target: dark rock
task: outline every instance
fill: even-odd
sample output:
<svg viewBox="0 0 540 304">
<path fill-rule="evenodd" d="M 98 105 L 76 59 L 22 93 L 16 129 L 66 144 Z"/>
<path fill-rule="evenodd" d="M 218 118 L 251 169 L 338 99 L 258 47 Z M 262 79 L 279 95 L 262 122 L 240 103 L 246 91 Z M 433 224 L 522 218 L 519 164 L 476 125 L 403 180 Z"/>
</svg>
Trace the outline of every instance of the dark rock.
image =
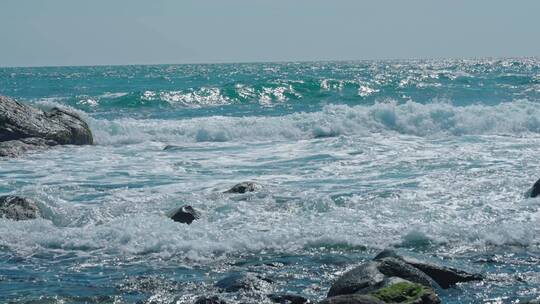
<svg viewBox="0 0 540 304">
<path fill-rule="evenodd" d="M 174 221 L 183 223 L 190 224 L 195 220 L 199 219 L 200 217 L 200 213 L 191 206 L 187 205 L 186 206 L 182 206 L 172 212 L 171 219 L 175 220 Z"/>
<path fill-rule="evenodd" d="M 373 260 L 380 260 L 384 258 L 390 257 L 392 258 L 403 259 L 403 257 L 397 254 L 398 253 L 393 250 L 389 249 L 385 249 L 382 251 L 373 258 Z"/>
<path fill-rule="evenodd" d="M 253 182 L 243 182 L 233 186 L 232 188 L 224 192 L 227 193 L 238 193 L 242 194 L 248 192 L 253 192 L 259 189 L 260 187 L 259 185 Z"/>
<path fill-rule="evenodd" d="M 212 296 L 214 297 L 200 297 L 193 303 L 196 304 L 226 304 L 226 302 L 220 299 L 216 296 Z"/>
<path fill-rule="evenodd" d="M 268 297 L 272 302 L 282 304 L 303 304 L 310 303 L 310 301 L 302 296 L 289 294 L 272 294 L 268 295 Z"/>
<path fill-rule="evenodd" d="M 423 272 L 399 259 L 389 257 L 379 260 L 380 264 L 378 270 L 386 276 L 389 277 L 396 277 L 420 284 L 427 287 L 438 288 L 438 284 L 431 278 Z"/>
<path fill-rule="evenodd" d="M 422 262 L 411 259 L 406 259 L 405 262 L 411 265 L 425 273 L 441 286 L 441 287 L 445 289 L 450 287 L 458 283 L 462 282 L 479 281 L 483 280 L 483 276 L 479 274 L 472 274 L 464 271 L 432 264 Z"/>
<path fill-rule="evenodd" d="M 36 203 L 29 199 L 23 198 L 16 196 L 0 196 L 0 217 L 15 220 L 26 220 L 35 219 L 40 217 L 40 212 L 38 207 Z"/>
<path fill-rule="evenodd" d="M 398 259 L 390 257 L 386 257 L 376 261 L 371 261 L 361 265 L 347 272 L 336 281 L 332 285 L 328 293 L 328 297 L 340 295 L 357 293 L 360 294 L 366 294 L 383 287 L 388 284 L 388 280 L 394 277 L 400 278 L 432 288 L 438 288 L 437 284 L 423 272 L 413 267 Z"/>
<path fill-rule="evenodd" d="M 265 279 L 253 274 L 249 273 L 237 273 L 228 276 L 224 278 L 217 282 L 215 286 L 222 290 L 226 292 L 251 291 L 261 291 L 268 290 L 270 287 L 271 280 Z"/>
<path fill-rule="evenodd" d="M 377 255 L 373 260 L 380 260 L 386 257 L 391 257 L 403 261 L 411 266 L 420 270 L 427 275 L 443 288 L 445 289 L 461 282 L 478 281 L 483 279 L 483 276 L 479 274 L 472 274 L 464 271 L 425 262 L 412 258 L 399 256 L 395 251 L 387 249 Z"/>
<path fill-rule="evenodd" d="M 93 144 L 93 139 L 92 134 L 87 124 L 78 115 L 59 108 L 54 108 L 47 112 L 35 108 L 6 97 L 0 96 L 0 142 L 6 142 L 18 140 L 23 142 L 17 143 L 13 142 L 7 145 L 19 145 L 23 148 L 14 148 L 14 151 L 23 151 L 31 150 L 28 146 L 33 145 L 35 140 L 40 139 L 45 140 L 37 143 L 38 148 L 43 148 L 57 144 L 63 145 L 68 144 L 78 145 Z M 5 152 L 2 154 L 13 155 L 13 152 Z M 33 141 L 28 141 L 29 138 L 38 138 Z"/>
<path fill-rule="evenodd" d="M 342 295 L 328 298 L 318 303 L 321 304 L 384 304 L 386 303 L 372 296 L 368 295 L 353 294 L 350 294 L 346 295 Z"/>
<path fill-rule="evenodd" d="M 540 179 L 534 183 L 534 184 L 531 189 L 528 190 L 527 195 L 529 197 L 533 198 L 538 196 L 539 194 L 540 196 Z"/>
<path fill-rule="evenodd" d="M 49 147 L 57 145 L 55 141 L 38 138 L 27 138 L 19 140 L 13 140 L 2 142 L 0 142 L 0 157 L 16 157 L 28 152 L 45 150 Z"/>
</svg>

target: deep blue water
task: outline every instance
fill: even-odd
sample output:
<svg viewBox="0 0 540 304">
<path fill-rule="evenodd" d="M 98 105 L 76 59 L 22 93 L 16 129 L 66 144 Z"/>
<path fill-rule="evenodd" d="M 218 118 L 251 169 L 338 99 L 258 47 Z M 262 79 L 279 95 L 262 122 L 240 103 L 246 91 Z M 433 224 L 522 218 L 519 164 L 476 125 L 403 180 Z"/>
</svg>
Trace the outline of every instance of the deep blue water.
<svg viewBox="0 0 540 304">
<path fill-rule="evenodd" d="M 532 58 L 508 59 L 436 60 L 139 66 L 0 68 L 0 93 L 42 108 L 62 106 L 80 113 L 91 126 L 97 145 L 59 148 L 0 162 L 0 194 L 17 194 L 37 199 L 46 218 L 34 221 L 16 222 L 0 219 L 0 302 L 25 303 L 190 303 L 198 296 L 218 293 L 212 284 L 229 273 L 249 271 L 263 274 L 276 282 L 267 292 L 292 291 L 316 301 L 324 297 L 333 279 L 350 267 L 374 256 L 381 249 L 392 246 L 403 253 L 488 275 L 485 282 L 462 284 L 442 293 L 444 303 L 511 303 L 540 296 L 539 199 L 524 199 L 524 193 L 540 176 L 540 60 Z M 181 204 L 189 204 L 202 211 L 202 219 L 189 226 L 173 222 L 164 214 Z M 264 187 L 260 192 L 242 195 L 226 195 L 221 192 L 244 180 L 255 180 Z M 233 304 L 245 295 L 222 295 Z"/>
</svg>

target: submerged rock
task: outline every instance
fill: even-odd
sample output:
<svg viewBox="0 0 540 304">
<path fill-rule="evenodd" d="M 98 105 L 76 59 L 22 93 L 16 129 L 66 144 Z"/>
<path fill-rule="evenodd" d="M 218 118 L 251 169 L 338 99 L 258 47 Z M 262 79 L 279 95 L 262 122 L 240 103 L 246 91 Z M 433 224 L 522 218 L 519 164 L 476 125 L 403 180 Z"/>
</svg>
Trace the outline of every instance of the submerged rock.
<svg viewBox="0 0 540 304">
<path fill-rule="evenodd" d="M 261 188 L 262 187 L 258 184 L 254 182 L 243 182 L 233 186 L 232 188 L 224 192 L 227 193 L 237 193 L 242 194 L 248 192 L 253 192 Z"/>
<path fill-rule="evenodd" d="M 55 141 L 38 138 L 25 138 L 25 139 L 0 142 L 0 157 L 15 157 L 30 151 L 39 151 L 47 149 L 49 147 L 57 145 Z"/>
<path fill-rule="evenodd" d="M 479 274 L 474 274 L 452 268 L 425 262 L 412 258 L 399 256 L 395 251 L 387 249 L 378 254 L 373 260 L 380 260 L 389 257 L 401 260 L 410 265 L 420 270 L 427 275 L 443 288 L 445 289 L 462 282 L 479 281 L 483 279 L 483 276 Z"/>
<path fill-rule="evenodd" d="M 170 216 L 174 221 L 183 223 L 190 224 L 195 220 L 199 219 L 200 217 L 200 213 L 191 206 L 187 205 L 180 207 L 172 212 L 171 216 Z"/>
<path fill-rule="evenodd" d="M 302 296 L 290 294 L 272 294 L 268 295 L 268 297 L 272 302 L 282 304 L 303 304 L 310 303 L 310 301 Z"/>
<path fill-rule="evenodd" d="M 193 303 L 196 304 L 226 304 L 226 302 L 220 299 L 216 296 L 212 296 L 214 297 L 200 297 Z"/>
<path fill-rule="evenodd" d="M 58 108 L 54 108 L 47 112 L 13 100 L 6 97 L 0 96 L 0 141 L 2 145 L 0 149 L 1 156 L 16 156 L 22 153 L 30 150 L 41 149 L 56 145 L 64 145 L 68 144 L 79 145 L 93 144 L 93 136 L 87 124 L 77 114 Z"/>
<path fill-rule="evenodd" d="M 272 281 L 250 273 L 236 273 L 238 274 L 233 274 L 226 277 L 217 282 L 215 286 L 222 290 L 226 292 L 251 291 L 263 291 L 269 289 Z"/>
<path fill-rule="evenodd" d="M 16 196 L 0 196 L 0 217 L 13 220 L 26 220 L 35 219 L 40 217 L 40 212 L 38 207 L 36 203 L 32 200 Z"/>
</svg>

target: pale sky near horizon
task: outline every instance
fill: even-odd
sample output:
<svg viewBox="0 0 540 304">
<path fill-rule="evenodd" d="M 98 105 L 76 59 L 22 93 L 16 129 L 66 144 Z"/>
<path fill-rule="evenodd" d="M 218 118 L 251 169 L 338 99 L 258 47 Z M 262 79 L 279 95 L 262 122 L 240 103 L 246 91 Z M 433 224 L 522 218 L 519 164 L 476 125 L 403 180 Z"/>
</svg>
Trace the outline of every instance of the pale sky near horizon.
<svg viewBox="0 0 540 304">
<path fill-rule="evenodd" d="M 46 0 L 0 0 L 0 66 L 28 66 L 186 63 L 335 60 L 468 57 L 505 57 L 540 56 L 540 0 L 503 1 L 495 0 L 455 0 L 451 1 L 427 0 L 240 0 Z"/>
</svg>

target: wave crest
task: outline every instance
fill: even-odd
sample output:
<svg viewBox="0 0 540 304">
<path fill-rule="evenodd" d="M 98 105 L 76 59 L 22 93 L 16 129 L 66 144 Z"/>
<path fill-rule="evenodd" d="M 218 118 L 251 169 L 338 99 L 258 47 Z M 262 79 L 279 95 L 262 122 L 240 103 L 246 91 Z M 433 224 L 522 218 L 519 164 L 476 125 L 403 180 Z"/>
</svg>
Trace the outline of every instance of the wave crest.
<svg viewBox="0 0 540 304">
<path fill-rule="evenodd" d="M 298 113 L 275 117 L 260 117 L 256 116 L 240 117 L 215 116 L 177 120 L 143 119 L 125 118 L 113 120 L 104 120 L 90 119 L 90 123 L 98 143 L 103 144 L 132 143 L 143 142 L 148 140 L 198 142 L 296 140 L 345 135 L 365 135 L 373 133 L 394 133 L 419 136 L 449 135 L 453 136 L 494 134 L 498 135 L 536 133 L 540 133 L 540 108 L 538 104 L 530 101 L 516 101 L 493 106 L 473 105 L 460 107 L 444 103 L 422 104 L 410 101 L 402 105 L 392 101 L 379 103 L 369 106 L 327 105 L 320 112 Z"/>
</svg>

